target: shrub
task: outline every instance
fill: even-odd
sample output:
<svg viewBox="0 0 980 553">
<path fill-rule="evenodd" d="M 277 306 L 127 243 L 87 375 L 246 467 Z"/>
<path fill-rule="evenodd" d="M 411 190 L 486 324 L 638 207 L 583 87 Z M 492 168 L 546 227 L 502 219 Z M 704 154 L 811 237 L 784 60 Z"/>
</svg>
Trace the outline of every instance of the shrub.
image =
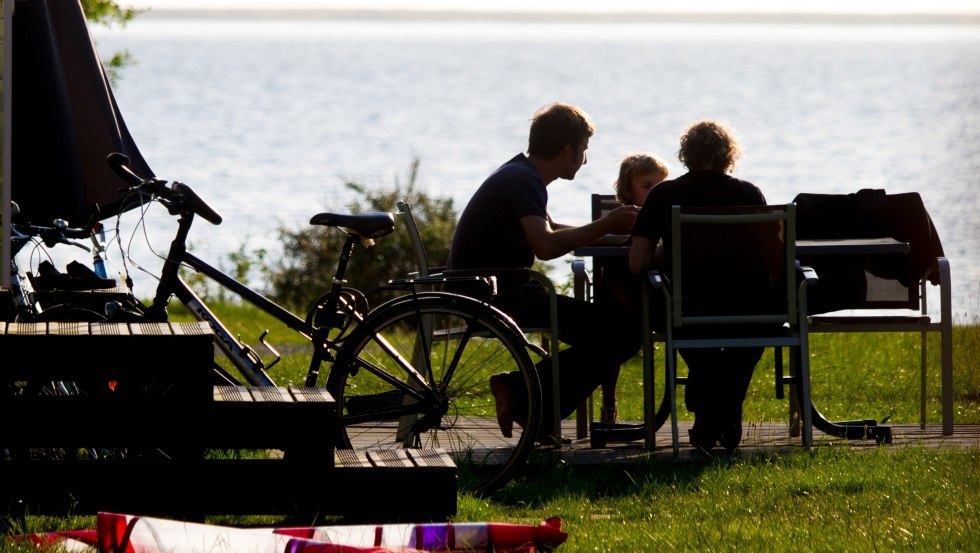
<svg viewBox="0 0 980 553">
<path fill-rule="evenodd" d="M 306 310 L 316 298 L 329 289 L 345 238 L 344 234 L 335 228 L 305 226 L 298 229 L 280 227 L 278 231 L 283 250 L 281 258 L 272 266 L 264 266 L 269 288 L 269 297 L 290 308 Z M 407 183 L 404 187 L 396 180 L 393 188 L 378 188 L 347 180 L 343 184 L 358 195 L 346 208 L 350 213 L 385 212 L 397 212 L 397 201 L 402 200 L 412 205 L 413 214 L 420 228 L 431 265 L 445 265 L 457 218 L 452 198 L 432 196 L 416 188 L 418 177 L 419 159 L 414 159 L 410 166 Z M 395 233 L 376 240 L 374 246 L 356 248 L 348 266 L 346 278 L 349 285 L 365 292 L 392 279 L 407 277 L 418 270 L 418 259 L 406 226 L 396 219 Z"/>
</svg>

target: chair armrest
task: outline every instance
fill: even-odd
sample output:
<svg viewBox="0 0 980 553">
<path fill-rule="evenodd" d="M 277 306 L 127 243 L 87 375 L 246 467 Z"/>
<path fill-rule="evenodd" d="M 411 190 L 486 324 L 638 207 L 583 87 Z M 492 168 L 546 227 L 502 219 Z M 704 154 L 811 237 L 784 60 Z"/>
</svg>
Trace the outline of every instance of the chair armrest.
<svg viewBox="0 0 980 553">
<path fill-rule="evenodd" d="M 948 284 L 943 277 L 949 273 L 949 262 L 947 258 L 943 257 L 937 257 L 930 260 L 928 265 L 922 278 L 922 281 L 927 281 L 935 285 L 943 286 Z"/>
<path fill-rule="evenodd" d="M 422 277 L 415 273 L 411 273 L 408 278 L 389 280 L 387 285 L 397 287 L 413 287 L 417 285 L 436 286 L 444 286 L 452 284 L 462 284 L 467 291 L 465 295 L 487 302 L 496 294 L 496 279 L 492 276 L 481 274 L 459 274 L 437 273 Z"/>
<path fill-rule="evenodd" d="M 796 262 L 797 280 L 798 284 L 802 284 L 804 281 L 809 286 L 817 283 L 819 279 L 815 270 L 811 267 L 802 265 L 799 261 Z"/>
<path fill-rule="evenodd" d="M 498 280 L 505 279 L 521 279 L 529 281 L 537 281 L 543 284 L 549 291 L 553 291 L 554 287 L 551 281 L 547 276 L 540 272 L 532 269 L 522 268 L 492 268 L 457 269 L 443 270 L 438 274 L 447 277 L 468 277 L 477 276 L 490 278 L 494 278 Z"/>
<path fill-rule="evenodd" d="M 665 277 L 661 274 L 659 270 L 652 270 L 647 272 L 647 281 L 651 288 L 660 290 L 665 288 L 667 282 Z"/>
<path fill-rule="evenodd" d="M 497 294 L 499 280 L 511 280 L 536 281 L 542 285 L 552 298 L 554 304 L 554 298 L 557 294 L 556 288 L 550 278 L 545 274 L 533 269 L 521 268 L 492 268 L 457 269 L 447 270 L 429 276 L 441 278 L 447 281 L 456 282 L 464 281 L 475 278 L 482 278 L 492 284 L 490 292 L 492 296 Z M 556 307 L 552 305 L 552 313 L 556 312 Z"/>
<path fill-rule="evenodd" d="M 578 299 L 582 299 L 588 301 L 592 301 L 591 286 L 591 281 L 586 269 L 584 260 L 577 259 L 572 261 L 572 265 L 574 297 Z"/>
</svg>

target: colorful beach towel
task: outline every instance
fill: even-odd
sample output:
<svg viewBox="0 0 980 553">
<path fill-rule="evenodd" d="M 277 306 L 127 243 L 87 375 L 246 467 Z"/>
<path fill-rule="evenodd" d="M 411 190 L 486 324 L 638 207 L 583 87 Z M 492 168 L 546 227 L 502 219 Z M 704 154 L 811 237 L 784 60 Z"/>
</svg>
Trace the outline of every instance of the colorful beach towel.
<svg viewBox="0 0 980 553">
<path fill-rule="evenodd" d="M 543 521 L 538 525 L 499 523 L 443 523 L 327 526 L 275 528 L 241 528 L 175 521 L 167 519 L 101 512 L 97 518 L 97 528 L 18 536 L 13 539 L 29 540 L 39 546 L 57 543 L 67 551 L 110 553 L 281 553 L 377 553 L 454 552 L 492 551 L 506 553 L 539 552 L 552 551 L 566 541 L 568 535 L 561 530 L 561 519 L 554 518 Z"/>
</svg>

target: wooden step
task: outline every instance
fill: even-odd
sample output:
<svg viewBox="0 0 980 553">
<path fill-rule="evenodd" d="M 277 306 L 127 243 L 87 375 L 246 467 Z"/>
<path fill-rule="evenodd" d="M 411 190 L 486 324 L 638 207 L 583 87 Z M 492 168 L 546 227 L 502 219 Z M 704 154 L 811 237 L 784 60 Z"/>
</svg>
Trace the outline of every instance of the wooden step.
<svg viewBox="0 0 980 553">
<path fill-rule="evenodd" d="M 174 463 L 157 460 L 130 462 L 109 460 L 68 463 L 61 461 L 37 461 L 14 468 L 15 463 L 0 461 L 0 481 L 7 483 L 0 492 L 0 499 L 20 505 L 31 513 L 84 515 L 107 511 L 153 515 L 196 520 L 210 514 L 241 515 L 265 514 L 306 516 L 325 515 L 379 522 L 417 522 L 446 520 L 457 513 L 457 470 L 451 458 L 442 451 L 398 450 L 394 452 L 337 450 L 334 468 L 297 470 L 295 465 L 276 459 L 214 459 L 191 463 Z"/>
</svg>

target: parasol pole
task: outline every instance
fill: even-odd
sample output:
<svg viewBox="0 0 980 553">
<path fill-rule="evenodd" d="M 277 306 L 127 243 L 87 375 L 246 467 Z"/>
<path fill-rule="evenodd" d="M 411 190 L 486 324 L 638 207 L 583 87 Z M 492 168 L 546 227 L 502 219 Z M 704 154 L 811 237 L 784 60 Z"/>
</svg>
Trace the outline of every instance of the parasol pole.
<svg viewBox="0 0 980 553">
<path fill-rule="evenodd" d="M 0 0 L 3 5 L 3 22 L 2 97 L 3 139 L 2 166 L 2 206 L 0 206 L 0 221 L 2 221 L 2 257 L 2 285 L 5 289 L 10 287 L 11 270 L 10 247 L 10 205 L 12 196 L 11 189 L 11 169 L 12 89 L 11 83 L 12 67 L 13 0 Z"/>
</svg>

